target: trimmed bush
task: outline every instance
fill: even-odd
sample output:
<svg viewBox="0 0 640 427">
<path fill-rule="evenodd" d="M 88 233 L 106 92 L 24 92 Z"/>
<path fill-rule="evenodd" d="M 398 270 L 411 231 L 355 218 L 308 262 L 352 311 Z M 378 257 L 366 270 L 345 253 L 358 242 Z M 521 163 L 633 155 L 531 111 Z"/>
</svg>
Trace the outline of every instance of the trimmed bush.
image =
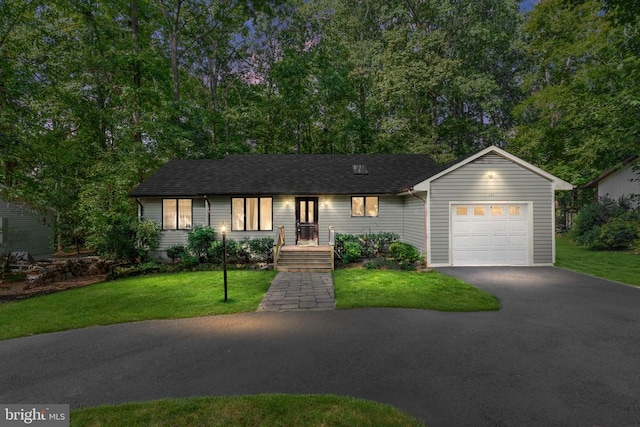
<svg viewBox="0 0 640 427">
<path fill-rule="evenodd" d="M 390 245 L 389 252 L 389 256 L 393 259 L 399 264 L 402 269 L 411 269 L 415 268 L 415 263 L 421 260 L 421 255 L 417 249 L 412 245 L 407 243 L 401 242 L 396 241 Z"/>
<path fill-rule="evenodd" d="M 216 232 L 210 226 L 196 225 L 189 231 L 187 236 L 188 248 L 192 255 L 196 256 L 200 262 L 209 262 L 209 251 L 214 241 L 216 241 Z"/>
</svg>

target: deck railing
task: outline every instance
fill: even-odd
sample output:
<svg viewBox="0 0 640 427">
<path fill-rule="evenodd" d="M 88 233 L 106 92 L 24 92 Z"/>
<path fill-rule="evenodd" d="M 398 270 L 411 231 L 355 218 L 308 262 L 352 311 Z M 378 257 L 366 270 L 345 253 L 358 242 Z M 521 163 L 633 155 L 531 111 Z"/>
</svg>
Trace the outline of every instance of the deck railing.
<svg viewBox="0 0 640 427">
<path fill-rule="evenodd" d="M 281 248 L 285 243 L 285 226 L 279 226 L 275 233 L 274 240 L 273 256 L 274 258 L 274 268 L 276 268 Z"/>
<path fill-rule="evenodd" d="M 335 249 L 334 251 L 335 243 L 335 231 L 333 226 L 329 226 L 329 237 L 328 241 L 331 248 L 331 268 L 333 272 L 335 265 Z"/>
</svg>

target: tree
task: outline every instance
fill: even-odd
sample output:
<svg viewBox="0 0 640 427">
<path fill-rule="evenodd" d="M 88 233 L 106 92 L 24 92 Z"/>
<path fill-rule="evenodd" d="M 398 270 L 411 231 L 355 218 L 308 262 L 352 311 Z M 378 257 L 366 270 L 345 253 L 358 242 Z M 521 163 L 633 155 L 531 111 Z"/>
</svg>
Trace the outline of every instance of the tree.
<svg viewBox="0 0 640 427">
<path fill-rule="evenodd" d="M 635 61 L 625 50 L 625 33 L 598 1 L 543 0 L 529 15 L 524 28 L 523 41 L 529 60 L 529 66 L 523 74 L 523 88 L 528 97 L 513 110 L 518 122 L 516 136 L 509 146 L 521 156 L 534 161 L 551 172 L 577 184 L 583 184 L 630 154 L 639 150 L 638 125 L 637 85 L 633 81 L 633 73 L 627 66 Z"/>
</svg>

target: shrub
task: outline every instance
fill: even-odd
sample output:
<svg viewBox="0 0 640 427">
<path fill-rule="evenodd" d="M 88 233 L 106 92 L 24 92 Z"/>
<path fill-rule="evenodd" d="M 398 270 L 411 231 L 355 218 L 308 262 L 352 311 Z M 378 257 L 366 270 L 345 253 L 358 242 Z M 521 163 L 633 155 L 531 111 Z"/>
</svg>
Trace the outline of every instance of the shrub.
<svg viewBox="0 0 640 427">
<path fill-rule="evenodd" d="M 638 225 L 640 220 L 640 209 L 632 210 L 630 205 L 626 199 L 621 199 L 617 202 L 609 198 L 601 198 L 598 202 L 590 204 L 582 208 L 574 221 L 574 227 L 571 233 L 572 238 L 580 245 L 593 250 L 611 250 L 627 248 L 639 237 Z"/>
<path fill-rule="evenodd" d="M 175 264 L 176 260 L 180 259 L 185 255 L 187 254 L 187 248 L 183 245 L 181 245 L 177 244 L 179 245 L 174 245 L 168 248 L 166 251 L 167 256 L 168 256 Z"/>
<path fill-rule="evenodd" d="M 200 263 L 200 259 L 197 257 L 185 251 L 181 256 L 180 266 L 184 268 L 192 268 L 198 266 Z"/>
<path fill-rule="evenodd" d="M 216 241 L 216 232 L 210 226 L 195 225 L 188 233 L 187 238 L 189 251 L 201 261 L 199 262 L 209 262 L 209 251 L 214 241 Z"/>
<path fill-rule="evenodd" d="M 348 263 L 357 261 L 363 258 L 383 257 L 387 255 L 391 243 L 398 240 L 399 236 L 395 233 L 383 232 L 378 233 L 373 233 L 357 235 L 345 234 L 340 233 L 336 234 L 334 250 L 343 263 Z M 358 251 L 355 250 L 354 244 L 358 246 Z"/>
<path fill-rule="evenodd" d="M 267 237 L 265 238 L 259 238 L 248 240 L 247 243 L 249 250 L 251 259 L 261 262 L 273 262 L 273 245 L 274 241 L 273 237 Z"/>
<path fill-rule="evenodd" d="M 249 261 L 250 257 L 247 244 L 238 242 L 233 239 L 226 238 L 227 262 L 231 264 L 242 263 L 246 263 Z M 223 245 L 222 241 L 214 241 L 210 249 L 210 258 L 211 262 L 219 263 L 223 263 Z"/>
<path fill-rule="evenodd" d="M 604 197 L 597 202 L 584 206 L 580 211 L 574 220 L 574 225 L 571 234 L 572 238 L 580 245 L 589 247 L 593 247 L 597 240 L 600 232 L 599 229 L 613 217 L 621 216 L 626 210 L 613 200 L 609 198 Z"/>
<path fill-rule="evenodd" d="M 160 236 L 161 226 L 159 222 L 147 220 L 138 220 L 134 222 L 135 238 L 135 247 L 140 260 L 144 261 L 148 261 L 150 251 L 158 248 L 160 241 Z"/>
<path fill-rule="evenodd" d="M 95 249 L 98 255 L 104 258 L 132 262 L 143 262 L 148 260 L 150 251 L 157 248 L 159 244 L 161 226 L 158 222 L 145 220 L 141 221 L 136 218 L 120 216 L 113 219 L 111 223 L 104 225 L 103 229 L 99 232 L 94 232 L 88 240 L 89 246 Z"/>
<path fill-rule="evenodd" d="M 353 262 L 359 261 L 362 257 L 362 253 L 360 247 L 360 246 L 357 242 L 349 241 L 344 242 L 344 252 L 342 258 L 343 263 L 347 264 Z"/>
<path fill-rule="evenodd" d="M 407 243 L 396 241 L 390 245 L 389 252 L 389 256 L 393 259 L 399 264 L 402 269 L 413 269 L 417 261 L 421 260 L 421 255 L 417 249 L 412 245 Z"/>
<path fill-rule="evenodd" d="M 378 256 L 383 257 L 388 255 L 390 245 L 399 239 L 399 235 L 395 233 L 385 232 L 381 232 L 379 233 L 369 234 L 367 235 L 372 247 L 374 256 Z"/>
<path fill-rule="evenodd" d="M 624 217 L 617 217 L 611 219 L 601 227 L 599 235 L 592 244 L 593 249 L 600 249 L 613 250 L 629 248 L 634 241 L 640 237 L 638 223 L 630 220 Z"/>
</svg>

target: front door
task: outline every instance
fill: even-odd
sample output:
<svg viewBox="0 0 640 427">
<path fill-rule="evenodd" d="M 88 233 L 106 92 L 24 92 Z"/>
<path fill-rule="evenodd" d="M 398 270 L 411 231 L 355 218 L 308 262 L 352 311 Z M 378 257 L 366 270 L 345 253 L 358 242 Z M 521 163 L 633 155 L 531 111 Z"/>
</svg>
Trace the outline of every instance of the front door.
<svg viewBox="0 0 640 427">
<path fill-rule="evenodd" d="M 296 197 L 296 245 L 318 245 L 318 197 Z"/>
</svg>

